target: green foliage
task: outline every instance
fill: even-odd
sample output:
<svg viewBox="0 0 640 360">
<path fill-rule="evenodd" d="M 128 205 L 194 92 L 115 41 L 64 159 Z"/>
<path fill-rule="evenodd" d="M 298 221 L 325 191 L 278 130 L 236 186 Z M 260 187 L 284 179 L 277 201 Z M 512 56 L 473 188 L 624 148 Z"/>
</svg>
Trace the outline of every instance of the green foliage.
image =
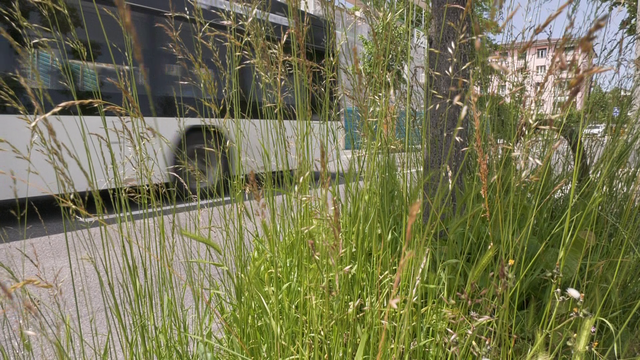
<svg viewBox="0 0 640 360">
<path fill-rule="evenodd" d="M 478 111 L 483 114 L 486 118 L 485 122 L 488 126 L 487 130 L 495 139 L 509 140 L 514 138 L 520 118 L 520 108 L 517 104 L 517 100 L 507 101 L 501 96 L 493 94 L 479 96 L 477 105 Z"/>
<path fill-rule="evenodd" d="M 474 35 L 476 34 L 486 36 L 484 39 L 489 45 L 496 45 L 489 36 L 498 34 L 499 28 L 498 20 L 503 10 L 492 1 L 483 0 L 475 3 L 473 7 L 472 22 L 474 25 Z"/>
<path fill-rule="evenodd" d="M 598 84 L 595 83 L 584 106 L 585 111 L 589 114 L 589 123 L 594 124 L 608 123 L 615 124 L 625 124 L 629 122 L 630 118 L 629 114 L 632 108 L 632 99 L 630 91 L 616 87 L 606 91 Z M 618 108 L 619 116 L 613 116 L 614 108 Z"/>
<path fill-rule="evenodd" d="M 406 82 L 405 75 L 405 67 L 408 61 L 408 51 L 406 46 L 398 46 L 398 44 L 405 44 L 408 38 L 409 29 L 408 25 L 400 21 L 401 15 L 405 11 L 400 11 L 394 14 L 392 13 L 384 14 L 382 19 L 371 24 L 371 28 L 368 37 L 360 37 L 364 50 L 362 58 L 362 70 L 366 79 L 383 79 L 389 88 L 398 89 L 401 83 Z"/>
<path fill-rule="evenodd" d="M 615 0 L 600 0 L 601 4 L 608 5 L 609 11 L 617 11 L 621 5 L 625 10 L 625 16 L 622 20 L 619 25 L 619 29 L 623 31 L 628 37 L 633 38 L 637 37 L 636 31 L 638 4 L 637 0 L 629 0 L 625 1 Z"/>
</svg>

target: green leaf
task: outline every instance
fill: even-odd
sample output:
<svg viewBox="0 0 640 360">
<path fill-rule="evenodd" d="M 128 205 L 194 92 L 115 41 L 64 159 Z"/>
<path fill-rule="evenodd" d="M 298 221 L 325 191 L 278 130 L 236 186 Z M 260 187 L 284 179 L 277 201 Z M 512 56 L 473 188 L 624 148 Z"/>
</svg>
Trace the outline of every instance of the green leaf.
<svg viewBox="0 0 640 360">
<path fill-rule="evenodd" d="M 218 262 L 214 262 L 201 259 L 190 259 L 192 260 L 187 260 L 184 262 L 193 263 L 197 263 L 215 266 L 216 267 L 221 268 L 226 270 L 228 268 L 223 264 Z"/>
<path fill-rule="evenodd" d="M 355 358 L 355 360 L 361 360 L 363 359 L 364 351 L 368 338 L 368 334 L 365 332 L 362 337 L 360 342 L 358 348 Z"/>
<path fill-rule="evenodd" d="M 213 346 L 223 351 L 235 356 L 237 358 L 251 360 L 251 358 L 247 357 L 228 348 L 221 346 L 221 345 L 203 337 L 192 334 L 188 334 L 186 335 L 190 337 L 203 343 L 205 343 Z"/>
<path fill-rule="evenodd" d="M 185 231 L 186 230 L 181 230 L 181 234 L 184 236 L 201 243 L 211 248 L 219 254 L 222 254 L 222 250 L 220 246 L 212 241 L 212 240 L 203 236 Z"/>
<path fill-rule="evenodd" d="M 573 240 L 569 247 L 565 252 L 564 257 L 564 265 L 562 271 L 565 277 L 572 278 L 577 273 L 581 263 L 585 249 L 589 246 L 585 238 L 578 236 L 573 239 Z"/>
<path fill-rule="evenodd" d="M 479 262 L 475 264 L 475 265 L 471 271 L 470 277 L 469 277 L 472 282 L 478 280 L 482 274 L 493 258 L 496 251 L 496 247 L 492 245 L 492 247 L 488 249 Z"/>
<path fill-rule="evenodd" d="M 107 336 L 104 347 L 101 357 L 103 359 L 107 359 L 109 358 L 110 342 L 111 334 L 107 334 Z"/>
</svg>

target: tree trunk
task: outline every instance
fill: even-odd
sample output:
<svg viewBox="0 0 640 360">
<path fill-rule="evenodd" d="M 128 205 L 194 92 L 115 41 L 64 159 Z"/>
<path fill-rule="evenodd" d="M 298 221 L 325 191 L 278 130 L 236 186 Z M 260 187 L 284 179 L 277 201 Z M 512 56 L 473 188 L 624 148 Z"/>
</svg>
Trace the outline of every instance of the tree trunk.
<svg viewBox="0 0 640 360">
<path fill-rule="evenodd" d="M 424 158 L 424 184 L 423 219 L 426 223 L 432 215 L 442 217 L 459 211 L 458 194 L 462 189 L 463 181 L 462 173 L 464 156 L 463 150 L 468 146 L 466 118 L 460 119 L 465 99 L 468 93 L 469 67 L 464 67 L 469 61 L 472 49 L 470 37 L 471 25 L 470 20 L 471 4 L 467 5 L 467 0 L 431 0 L 431 20 L 429 32 L 428 64 L 429 74 L 427 88 L 427 117 L 426 142 Z"/>
</svg>

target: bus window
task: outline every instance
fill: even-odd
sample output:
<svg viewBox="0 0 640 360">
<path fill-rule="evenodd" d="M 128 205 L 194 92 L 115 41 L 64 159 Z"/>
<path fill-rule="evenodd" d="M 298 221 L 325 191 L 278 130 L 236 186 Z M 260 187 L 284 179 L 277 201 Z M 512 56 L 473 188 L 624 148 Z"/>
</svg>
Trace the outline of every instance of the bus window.
<svg viewBox="0 0 640 360">
<path fill-rule="evenodd" d="M 152 75 L 152 90 L 159 116 L 200 117 L 224 117 L 224 111 L 213 111 L 220 105 L 224 95 L 225 80 L 223 74 L 227 73 L 226 64 L 226 45 L 223 41 L 224 37 L 209 34 L 201 39 L 203 43 L 199 43 L 193 30 L 194 24 L 184 21 L 155 15 L 154 37 L 157 50 L 153 56 L 154 61 L 149 64 Z"/>
</svg>

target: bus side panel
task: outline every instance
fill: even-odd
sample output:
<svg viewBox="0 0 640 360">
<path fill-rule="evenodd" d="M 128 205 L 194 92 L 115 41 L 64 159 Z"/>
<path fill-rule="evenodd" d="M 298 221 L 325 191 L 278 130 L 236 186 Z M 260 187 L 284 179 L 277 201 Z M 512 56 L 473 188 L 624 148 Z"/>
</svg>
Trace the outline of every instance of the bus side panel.
<svg viewBox="0 0 640 360">
<path fill-rule="evenodd" d="M 318 121 L 311 121 L 312 133 L 312 138 L 313 150 L 312 154 L 313 158 L 313 171 L 322 171 L 321 151 L 321 147 L 324 147 L 325 151 L 325 159 L 326 163 L 336 163 L 338 160 L 339 151 L 344 150 L 344 127 L 340 121 L 332 121 L 328 122 Z M 329 168 L 328 171 L 335 171 L 335 168 Z"/>
<path fill-rule="evenodd" d="M 172 143 L 177 147 L 184 132 L 196 128 L 212 128 L 221 133 L 229 148 L 230 172 L 236 176 L 244 176 L 252 171 L 256 173 L 294 169 L 296 165 L 293 146 L 295 121 L 285 121 L 279 122 L 274 120 L 214 119 L 209 120 L 191 119 L 185 119 L 180 121 L 182 125 L 178 128 L 170 129 L 163 125 L 158 127 L 161 134 L 169 139 L 173 139 Z M 164 151 L 175 151 L 171 148 L 167 147 Z M 175 164 L 169 162 L 170 166 Z"/>
<path fill-rule="evenodd" d="M 160 133 L 175 145 L 179 144 L 181 137 L 185 130 L 195 127 L 213 127 L 223 134 L 229 145 L 229 151 L 230 171 L 237 176 L 244 176 L 252 171 L 256 173 L 294 170 L 300 166 L 300 156 L 304 153 L 312 163 L 311 170 L 319 172 L 321 164 L 321 144 L 324 144 L 327 162 L 335 161 L 337 154 L 335 147 L 344 142 L 344 130 L 340 122 L 330 122 L 312 121 L 302 125 L 295 120 L 245 120 L 241 119 L 233 120 L 214 119 L 210 120 L 184 119 L 179 127 L 172 128 L 164 125 L 158 127 Z M 296 143 L 300 144 L 305 143 L 308 147 L 297 152 Z M 164 152 L 169 153 L 175 149 L 166 146 Z M 168 166 L 174 165 L 168 161 Z"/>
<path fill-rule="evenodd" d="M 252 171 L 257 173 L 289 170 L 298 168 L 298 154 L 295 146 L 297 137 L 308 136 L 306 154 L 311 154 L 312 170 L 320 170 L 321 158 L 320 143 L 325 144 L 327 161 L 332 161 L 336 151 L 329 144 L 338 143 L 334 138 L 339 132 L 339 122 L 325 123 L 314 121 L 304 125 L 305 133 L 299 133 L 297 121 L 253 120 L 226 121 L 221 119 L 212 120 L 160 118 L 142 123 L 123 122 L 117 117 L 106 117 L 107 130 L 101 117 L 87 117 L 63 116 L 50 119 L 51 132 L 44 120 L 39 121 L 34 132 L 25 121 L 11 115 L 1 115 L 0 120 L 4 126 L 0 128 L 0 137 L 10 143 L 0 143 L 0 168 L 5 174 L 0 175 L 0 200 L 56 194 L 67 192 L 84 191 L 167 182 L 172 180 L 173 155 L 184 131 L 192 127 L 208 126 L 218 129 L 230 144 L 230 162 L 232 173 L 242 176 Z"/>
<path fill-rule="evenodd" d="M 297 167 L 297 160 L 295 156 L 294 137 L 294 131 L 295 121 L 262 120 L 248 120 L 243 122 L 240 144 L 239 148 L 244 150 L 241 154 L 241 159 L 243 167 L 243 171 L 247 173 L 254 171 L 259 173 L 264 172 L 286 171 Z"/>
<path fill-rule="evenodd" d="M 0 115 L 0 137 L 6 141 L 0 145 L 0 171 L 0 200 L 57 194 L 68 192 L 96 190 L 123 186 L 136 185 L 146 178 L 154 182 L 163 181 L 166 164 L 161 157 L 152 158 L 139 151 L 141 145 L 148 150 L 158 148 L 155 139 L 133 134 L 131 124 L 124 124 L 118 117 L 107 117 L 103 120 L 99 117 L 83 117 L 69 116 L 51 117 L 47 120 L 40 119 L 33 128 L 23 120 L 13 115 Z"/>
<path fill-rule="evenodd" d="M 235 170 L 237 175 L 243 175 L 253 171 L 257 173 L 294 170 L 300 168 L 302 157 L 311 162 L 311 171 L 321 171 L 321 145 L 325 148 L 326 162 L 336 161 L 337 153 L 335 147 L 342 143 L 344 131 L 341 122 L 331 122 L 311 121 L 303 124 L 295 120 L 280 121 L 276 120 L 238 120 L 242 124 L 236 128 L 241 131 L 239 135 L 236 129 L 228 129 L 236 140 L 236 148 L 241 149 L 239 159 L 242 167 Z M 297 149 L 297 145 L 305 146 L 305 149 Z"/>
</svg>

